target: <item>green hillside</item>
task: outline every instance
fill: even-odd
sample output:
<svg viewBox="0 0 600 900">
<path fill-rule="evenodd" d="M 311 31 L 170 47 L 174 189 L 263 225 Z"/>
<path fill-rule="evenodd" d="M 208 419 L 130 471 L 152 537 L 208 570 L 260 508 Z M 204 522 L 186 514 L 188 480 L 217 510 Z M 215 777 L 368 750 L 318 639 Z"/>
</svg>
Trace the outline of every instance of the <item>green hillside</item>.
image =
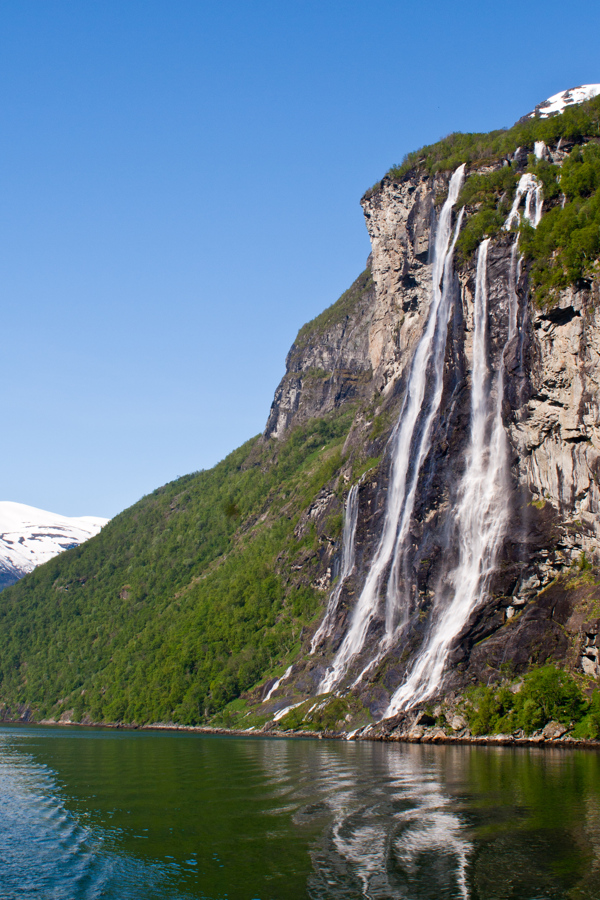
<svg viewBox="0 0 600 900">
<path fill-rule="evenodd" d="M 71 711 L 74 720 L 143 722 L 171 720 L 189 724 L 201 723 L 299 650 L 300 630 L 320 612 L 321 594 L 309 585 L 317 561 L 319 542 L 314 532 L 297 541 L 293 532 L 301 512 L 341 466 L 340 450 L 351 423 L 352 413 L 345 413 L 314 421 L 292 433 L 282 447 L 252 439 L 211 470 L 190 475 L 162 487 L 113 519 L 97 537 L 49 562 L 0 595 L 0 700 L 14 714 L 18 706 L 29 706 L 37 719 Z M 295 580 L 287 574 L 296 558 L 303 562 Z M 339 528 L 339 515 L 331 528 Z"/>
</svg>

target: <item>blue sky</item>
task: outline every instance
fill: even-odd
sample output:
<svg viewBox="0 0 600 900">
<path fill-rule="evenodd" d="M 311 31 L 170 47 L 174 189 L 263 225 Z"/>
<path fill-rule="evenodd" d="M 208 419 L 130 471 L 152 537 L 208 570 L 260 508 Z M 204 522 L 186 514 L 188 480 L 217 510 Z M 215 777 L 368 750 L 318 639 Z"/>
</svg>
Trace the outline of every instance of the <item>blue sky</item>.
<svg viewBox="0 0 600 900">
<path fill-rule="evenodd" d="M 199 0 L 0 0 L 0 287 L 2 298 L 0 372 L 4 401 L 0 497 L 71 515 L 112 515 L 169 479 L 211 465 L 263 428 L 287 352 L 299 327 L 336 299 L 361 271 L 370 249 L 359 203 L 362 193 L 407 152 L 455 130 L 482 131 L 509 125 L 547 96 L 577 84 L 600 81 L 600 6 L 588 2 L 525 4 L 370 2 Z"/>
</svg>

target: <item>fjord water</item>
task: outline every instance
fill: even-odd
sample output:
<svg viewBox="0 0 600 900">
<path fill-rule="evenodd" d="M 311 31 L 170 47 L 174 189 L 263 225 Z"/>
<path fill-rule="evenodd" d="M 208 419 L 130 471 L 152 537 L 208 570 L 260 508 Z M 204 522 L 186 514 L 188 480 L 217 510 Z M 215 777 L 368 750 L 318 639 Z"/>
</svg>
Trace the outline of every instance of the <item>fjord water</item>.
<svg viewBox="0 0 600 900">
<path fill-rule="evenodd" d="M 26 727 L 0 729 L 0 897 L 56 900 L 83 898 L 205 898 L 211 900 L 294 900 L 298 898 L 374 898 L 505 900 L 597 899 L 600 894 L 600 756 L 591 751 L 409 745 L 305 740 L 216 737 L 184 734 Z"/>
</svg>

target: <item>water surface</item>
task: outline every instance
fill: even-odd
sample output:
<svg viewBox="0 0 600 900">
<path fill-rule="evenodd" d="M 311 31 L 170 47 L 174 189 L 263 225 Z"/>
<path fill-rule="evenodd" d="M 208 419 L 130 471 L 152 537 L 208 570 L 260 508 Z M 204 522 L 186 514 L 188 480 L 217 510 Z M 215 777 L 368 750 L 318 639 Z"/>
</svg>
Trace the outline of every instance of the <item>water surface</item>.
<svg viewBox="0 0 600 900">
<path fill-rule="evenodd" d="M 0 899 L 71 900 L 77 898 L 205 898 L 211 900 L 279 900 L 310 898 L 509 900 L 597 900 L 600 896 L 600 757 L 594 752 L 553 749 L 351 743 L 330 741 L 216 737 L 186 734 L 30 727 L 0 729 Z"/>
</svg>

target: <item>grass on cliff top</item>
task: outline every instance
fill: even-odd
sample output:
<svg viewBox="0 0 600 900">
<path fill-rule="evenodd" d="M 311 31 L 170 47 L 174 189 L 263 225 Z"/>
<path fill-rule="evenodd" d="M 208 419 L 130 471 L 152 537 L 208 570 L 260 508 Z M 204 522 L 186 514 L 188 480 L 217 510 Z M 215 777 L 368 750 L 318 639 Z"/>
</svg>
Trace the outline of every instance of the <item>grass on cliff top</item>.
<svg viewBox="0 0 600 900">
<path fill-rule="evenodd" d="M 535 230 L 525 222 L 520 226 L 522 250 L 531 267 L 531 279 L 536 302 L 541 306 L 552 306 L 561 290 L 571 285 L 583 287 L 600 274 L 600 194 L 600 95 L 546 119 L 536 118 L 518 122 L 511 128 L 483 134 L 452 134 L 440 141 L 407 155 L 401 164 L 390 169 L 387 176 L 398 181 L 417 170 L 432 175 L 440 171 L 452 171 L 464 162 L 469 166 L 497 165 L 519 147 L 532 152 L 536 141 L 543 141 L 552 147 L 562 140 L 565 147 L 574 147 L 561 167 L 530 155 L 527 169 L 542 181 L 545 207 L 539 227 Z M 456 248 L 457 258 L 465 262 L 470 258 L 485 237 L 493 237 L 501 232 L 509 212 L 520 173 L 512 166 L 505 165 L 486 173 L 471 173 L 467 178 L 457 202 L 458 206 L 476 207 L 466 218 Z M 379 182 L 366 196 L 380 188 Z"/>
<path fill-rule="evenodd" d="M 309 584 L 317 564 L 318 542 L 313 528 L 298 542 L 293 529 L 303 508 L 335 476 L 342 461 L 340 451 L 351 424 L 352 412 L 346 410 L 295 429 L 281 445 L 252 439 L 212 469 L 168 483 L 113 519 L 98 535 L 80 547 L 63 553 L 0 594 L 0 703 L 15 711 L 19 705 L 32 707 L 38 718 L 73 710 L 72 719 L 146 724 L 155 721 L 201 724 L 282 663 L 297 644 L 301 630 L 318 612 L 323 599 Z M 308 558 L 296 578 L 290 576 L 290 566 L 299 554 Z"/>
<path fill-rule="evenodd" d="M 348 290 L 344 292 L 338 300 L 319 315 L 304 325 L 298 333 L 293 346 L 293 351 L 300 351 L 316 336 L 322 335 L 352 315 L 366 293 L 372 289 L 373 283 L 371 268 L 367 267 L 355 281 Z"/>
<path fill-rule="evenodd" d="M 536 230 L 524 219 L 519 227 L 523 256 L 530 262 L 530 278 L 536 302 L 541 307 L 553 305 L 561 291 L 570 285 L 582 286 L 600 274 L 598 263 L 600 251 L 600 142 L 591 138 L 583 147 L 575 145 L 560 167 L 530 155 L 527 170 L 538 177 L 543 187 L 544 213 Z M 484 174 L 474 173 L 467 177 L 456 206 L 475 207 L 474 211 L 467 217 L 456 246 L 457 258 L 465 262 L 470 258 L 485 237 L 493 237 L 501 233 L 512 204 L 520 174 L 511 166 L 504 166 Z"/>
<path fill-rule="evenodd" d="M 432 175 L 440 171 L 452 171 L 465 162 L 468 166 L 491 164 L 513 153 L 519 147 L 533 151 L 535 141 L 543 141 L 548 145 L 556 144 L 561 137 L 565 142 L 579 143 L 587 139 L 600 136 L 600 95 L 588 101 L 566 108 L 563 113 L 543 119 L 537 117 L 518 122 L 510 128 L 483 133 L 454 133 L 439 141 L 406 155 L 401 164 L 391 167 L 387 174 L 394 180 L 400 180 L 411 171 L 420 170 Z"/>
</svg>

